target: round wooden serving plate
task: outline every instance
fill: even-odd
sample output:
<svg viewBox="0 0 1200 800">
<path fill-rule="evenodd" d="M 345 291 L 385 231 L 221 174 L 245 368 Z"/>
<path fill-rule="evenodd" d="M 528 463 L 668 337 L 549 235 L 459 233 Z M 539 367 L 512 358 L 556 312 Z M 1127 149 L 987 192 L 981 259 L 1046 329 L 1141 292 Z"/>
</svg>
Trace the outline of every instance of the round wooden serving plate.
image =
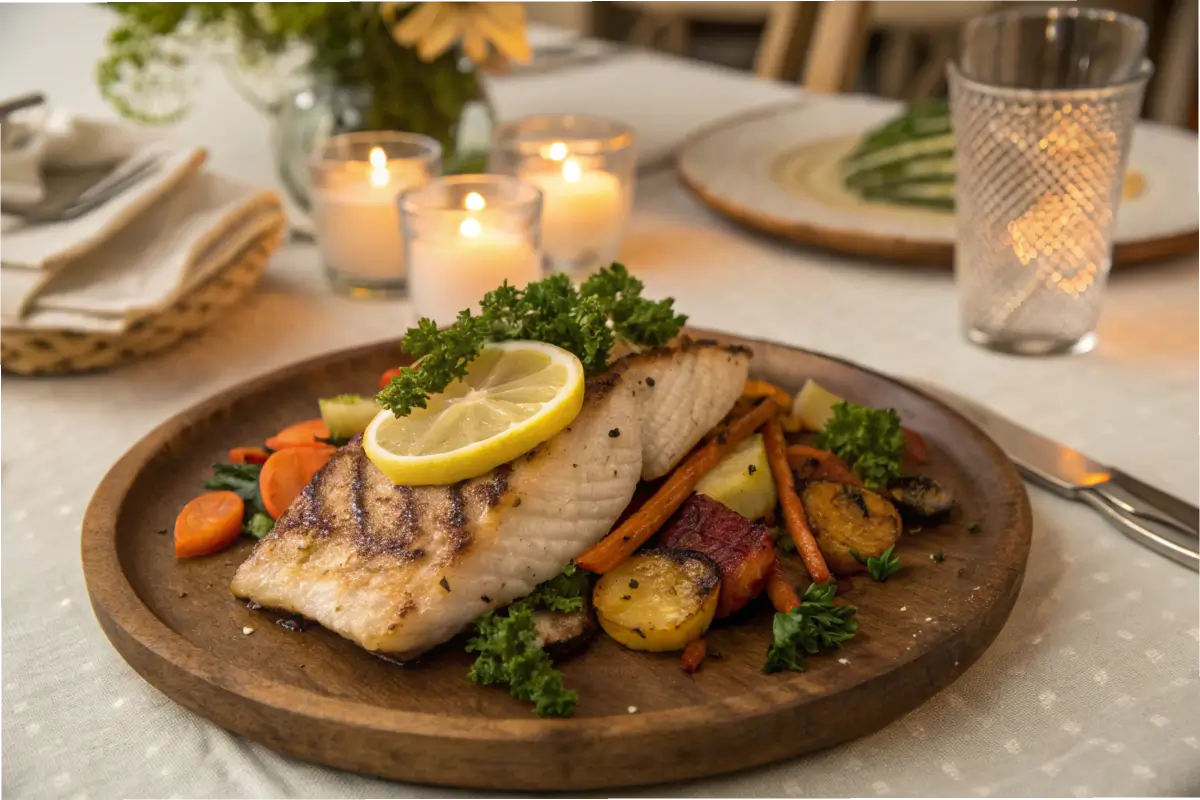
<svg viewBox="0 0 1200 800">
<path fill-rule="evenodd" d="M 680 148 L 676 168 L 682 182 L 713 210 L 745 226 L 804 244 L 848 255 L 930 266 L 952 265 L 955 236 L 953 213 L 862 201 L 844 188 L 837 166 L 862 134 L 901 113 L 902 105 L 877 98 L 851 95 L 821 97 L 758 110 L 719 121 L 692 134 Z M 1133 138 L 1128 167 L 1144 176 L 1145 190 L 1120 205 L 1114 243 L 1113 264 L 1119 266 L 1155 261 L 1196 251 L 1200 242 L 1196 176 L 1200 163 L 1194 132 L 1141 121 Z"/>
<path fill-rule="evenodd" d="M 313 416 L 318 397 L 372 389 L 379 373 L 400 361 L 397 343 L 380 343 L 303 362 L 231 389 L 169 420 L 131 449 L 109 472 L 91 501 L 83 526 L 82 561 L 95 614 L 118 652 L 150 683 L 190 710 L 280 752 L 318 763 L 405 781 L 506 790 L 575 790 L 674 781 L 742 769 L 823 748 L 872 732 L 920 704 L 965 671 L 999 633 L 1019 593 L 1030 545 L 1031 513 L 1021 479 L 996 445 L 959 415 L 913 389 L 847 363 L 782 345 L 693 331 L 754 348 L 753 373 L 795 391 L 808 376 L 855 401 L 896 408 L 907 425 L 925 433 L 932 461 L 924 470 L 955 490 L 962 508 L 950 522 L 906 537 L 897 550 L 905 567 L 884 584 L 860 577 L 844 583 L 839 597 L 857 605 L 861 633 L 839 652 L 811 657 L 807 673 L 766 675 L 760 671 L 771 636 L 771 611 L 764 598 L 708 633 L 710 657 L 693 677 L 680 671 L 677 654 L 639 654 L 600 635 L 587 653 L 561 664 L 566 682 L 581 695 L 574 719 L 539 719 L 501 688 L 472 686 L 465 676 L 471 660 L 458 639 L 408 667 L 386 663 L 325 629 L 289 630 L 264 611 L 252 611 L 232 597 L 228 588 L 234 571 L 253 546 L 247 539 L 212 557 L 176 561 L 170 531 L 178 511 L 232 446 L 258 443 L 285 424 Z"/>
</svg>

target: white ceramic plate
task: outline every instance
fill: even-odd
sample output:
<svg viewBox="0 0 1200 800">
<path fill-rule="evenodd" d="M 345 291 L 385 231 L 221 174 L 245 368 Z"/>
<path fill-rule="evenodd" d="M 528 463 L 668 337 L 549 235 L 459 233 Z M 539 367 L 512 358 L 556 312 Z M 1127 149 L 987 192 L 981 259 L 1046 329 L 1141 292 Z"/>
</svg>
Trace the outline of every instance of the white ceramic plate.
<svg viewBox="0 0 1200 800">
<path fill-rule="evenodd" d="M 865 202 L 845 190 L 838 175 L 838 162 L 862 133 L 901 113 L 900 104 L 864 96 L 819 97 L 728 119 L 691 135 L 679 152 L 678 171 L 685 184 L 714 209 L 752 227 L 844 253 L 917 263 L 950 264 L 955 234 L 953 213 Z M 1142 262 L 1196 250 L 1200 202 L 1197 189 L 1198 149 L 1196 136 L 1189 131 L 1143 122 L 1136 129 L 1128 166 L 1145 180 L 1141 193 L 1123 203 L 1118 216 L 1114 261 L 1119 264 Z"/>
</svg>

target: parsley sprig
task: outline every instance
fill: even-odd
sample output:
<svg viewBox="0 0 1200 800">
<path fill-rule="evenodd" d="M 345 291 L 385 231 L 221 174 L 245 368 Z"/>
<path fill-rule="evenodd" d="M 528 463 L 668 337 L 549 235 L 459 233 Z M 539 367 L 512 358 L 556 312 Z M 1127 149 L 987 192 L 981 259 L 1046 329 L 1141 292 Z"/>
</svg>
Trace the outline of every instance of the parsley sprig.
<svg viewBox="0 0 1200 800">
<path fill-rule="evenodd" d="M 476 619 L 476 635 L 467 642 L 467 651 L 479 654 L 468 673 L 468 678 L 474 683 L 486 685 L 507 684 L 514 697 L 534 704 L 534 712 L 540 716 L 572 716 L 578 700 L 578 693 L 565 687 L 562 674 L 554 668 L 550 658 L 537 642 L 533 614 L 538 608 L 561 612 L 581 611 L 588 586 L 587 574 L 571 564 L 559 575 L 541 584 L 528 596 L 511 604 L 501 612 L 489 612 Z"/>
<path fill-rule="evenodd" d="M 617 262 L 593 275 L 576 288 L 568 276 L 559 273 L 520 289 L 505 284 L 484 296 L 478 316 L 465 309 L 449 327 L 440 330 L 433 320 L 422 318 L 405 336 L 403 348 L 419 362 L 401 371 L 377 396 L 378 403 L 400 417 L 427 405 L 428 396 L 442 392 L 453 381 L 465 377 L 470 364 L 487 343 L 512 340 L 536 340 L 562 347 L 578 356 L 588 374 L 600 372 L 607 366 L 610 352 L 618 340 L 645 347 L 662 346 L 678 334 L 687 318 L 674 312 L 672 299 L 653 301 L 640 296 L 644 285 Z"/>
<path fill-rule="evenodd" d="M 814 443 L 817 447 L 831 451 L 844 461 L 868 488 L 875 489 L 885 486 L 889 480 L 899 475 L 905 442 L 898 414 L 892 409 L 875 409 L 843 401 L 834 405 L 832 415 L 822 430 L 815 435 Z"/>
<path fill-rule="evenodd" d="M 849 549 L 850 555 L 859 563 L 867 567 L 870 577 L 877 582 L 883 582 L 899 570 L 901 566 L 899 557 L 894 554 L 894 546 L 888 548 L 878 557 L 865 557 L 854 548 Z"/>
<path fill-rule="evenodd" d="M 817 654 L 822 649 L 838 647 L 857 633 L 856 607 L 848 605 L 834 605 L 837 589 L 835 583 L 823 584 L 812 583 L 806 591 L 799 606 L 786 613 L 776 613 L 773 622 L 774 643 L 769 647 L 763 670 L 767 674 L 783 671 L 805 672 L 804 654 Z"/>
</svg>

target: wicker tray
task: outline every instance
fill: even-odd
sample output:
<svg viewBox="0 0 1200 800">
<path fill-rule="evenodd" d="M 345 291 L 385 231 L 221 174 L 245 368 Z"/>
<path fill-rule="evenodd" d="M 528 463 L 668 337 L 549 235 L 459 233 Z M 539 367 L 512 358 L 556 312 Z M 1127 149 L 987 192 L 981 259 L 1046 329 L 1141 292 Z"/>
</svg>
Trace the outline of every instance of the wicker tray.
<svg viewBox="0 0 1200 800">
<path fill-rule="evenodd" d="M 276 222 L 220 271 L 166 309 L 139 319 L 121 333 L 98 333 L 63 330 L 13 330 L 0 332 L 0 368 L 8 372 L 26 375 L 84 372 L 107 368 L 168 349 L 184 338 L 209 326 L 228 309 L 242 300 L 256 285 L 270 258 L 282 242 L 286 227 L 285 217 L 280 213 Z"/>
</svg>

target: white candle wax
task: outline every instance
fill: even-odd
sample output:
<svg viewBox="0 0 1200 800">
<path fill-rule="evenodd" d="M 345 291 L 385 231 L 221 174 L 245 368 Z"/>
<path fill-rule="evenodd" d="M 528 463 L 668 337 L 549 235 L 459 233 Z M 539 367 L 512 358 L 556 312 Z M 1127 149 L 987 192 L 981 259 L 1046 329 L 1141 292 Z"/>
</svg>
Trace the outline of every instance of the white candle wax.
<svg viewBox="0 0 1200 800">
<path fill-rule="evenodd" d="M 470 309 L 475 313 L 484 294 L 498 287 L 506 280 L 511 285 L 521 287 L 540 278 L 540 256 L 524 236 L 512 233 L 485 229 L 475 217 L 468 217 L 459 225 L 455 225 L 453 233 L 433 233 L 415 238 L 410 244 L 409 293 L 418 315 L 431 318 L 441 325 L 451 323 L 462 309 Z"/>
<path fill-rule="evenodd" d="M 553 259 L 563 261 L 575 261 L 590 253 L 601 253 L 615 248 L 619 241 L 628 209 L 620 182 L 615 175 L 604 171 L 582 169 L 574 159 L 567 159 L 560 170 L 549 172 L 531 172 L 521 175 L 522 179 L 538 187 L 543 193 L 541 242 L 543 251 Z"/>
<path fill-rule="evenodd" d="M 405 160 L 394 160 L 371 167 L 361 162 L 349 162 L 325 177 L 324 185 L 311 189 L 312 213 L 318 242 L 324 259 L 330 268 L 344 275 L 375 279 L 397 279 L 405 276 L 403 239 L 396 199 L 404 190 L 422 185 L 427 179 L 426 170 L 419 162 Z"/>
</svg>

